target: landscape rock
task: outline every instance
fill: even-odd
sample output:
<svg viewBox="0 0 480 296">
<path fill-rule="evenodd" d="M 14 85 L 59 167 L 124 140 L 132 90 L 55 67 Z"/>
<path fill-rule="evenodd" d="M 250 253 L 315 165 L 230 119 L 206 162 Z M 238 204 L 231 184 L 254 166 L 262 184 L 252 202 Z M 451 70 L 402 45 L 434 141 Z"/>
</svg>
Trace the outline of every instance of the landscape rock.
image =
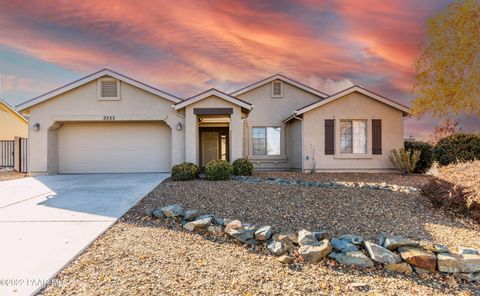
<svg viewBox="0 0 480 296">
<path fill-rule="evenodd" d="M 423 274 L 428 274 L 432 273 L 432 271 L 427 269 L 424 269 L 419 267 L 413 266 L 414 271 L 418 274 L 422 275 Z"/>
<path fill-rule="evenodd" d="M 298 236 L 296 233 L 292 232 L 282 232 L 278 233 L 275 233 L 272 237 L 273 240 L 280 241 L 289 242 L 293 244 L 297 244 L 298 246 Z"/>
<path fill-rule="evenodd" d="M 478 273 L 460 273 L 456 275 L 459 278 L 465 281 L 470 282 L 480 282 L 480 272 Z"/>
<path fill-rule="evenodd" d="M 160 209 L 162 210 L 164 215 L 167 217 L 171 218 L 181 216 L 183 215 L 183 209 L 180 205 L 176 204 L 171 205 L 167 206 L 166 206 Z"/>
<path fill-rule="evenodd" d="M 301 246 L 298 250 L 299 253 L 304 260 L 310 262 L 318 262 L 321 260 L 330 253 L 332 252 L 332 247 L 329 241 L 325 239 L 320 242 L 319 241 L 317 245 L 305 245 Z"/>
<path fill-rule="evenodd" d="M 369 255 L 372 260 L 383 264 L 392 264 L 399 263 L 402 261 L 400 257 L 400 256 L 387 249 L 382 247 L 377 244 L 373 243 L 374 242 L 365 241 L 364 244 L 367 251 Z"/>
<path fill-rule="evenodd" d="M 388 264 L 384 264 L 384 268 L 391 271 L 396 272 L 403 273 L 409 275 L 410 275 L 413 273 L 413 269 L 412 268 L 409 264 L 405 262 L 400 262 L 402 263 Z"/>
<path fill-rule="evenodd" d="M 357 246 L 363 245 L 364 241 L 364 240 L 361 236 L 353 235 L 344 235 L 339 237 L 340 240 L 343 240 L 355 245 L 359 245 Z"/>
<path fill-rule="evenodd" d="M 396 250 L 401 247 L 418 247 L 420 243 L 409 239 L 403 238 L 399 236 L 386 235 L 384 238 L 383 243 L 383 247 L 388 249 L 392 251 Z"/>
<path fill-rule="evenodd" d="M 213 218 L 211 217 L 205 217 L 203 218 L 197 218 L 196 220 L 188 222 L 183 225 L 183 228 L 189 231 L 195 231 L 193 230 L 203 229 L 210 225 Z"/>
<path fill-rule="evenodd" d="M 152 215 L 157 218 L 165 218 L 166 216 L 165 217 L 164 213 L 162 209 L 157 209 L 153 211 L 152 210 Z"/>
<path fill-rule="evenodd" d="M 313 232 L 304 229 L 298 232 L 298 244 L 301 246 L 310 245 L 314 245 L 319 243 Z"/>
<path fill-rule="evenodd" d="M 246 242 L 249 240 L 254 239 L 256 228 L 255 226 L 250 225 L 246 224 L 242 226 L 237 228 L 238 224 L 234 225 L 231 224 L 234 222 L 232 222 L 228 224 L 224 231 L 236 239 L 242 241 L 242 242 Z"/>
<path fill-rule="evenodd" d="M 332 246 L 335 251 L 340 252 L 354 252 L 359 250 L 359 248 L 355 245 L 345 240 L 341 239 L 333 238 L 331 241 Z"/>
<path fill-rule="evenodd" d="M 330 253 L 329 257 L 334 259 L 341 264 L 350 266 L 353 265 L 365 268 L 371 267 L 375 266 L 372 260 L 362 252 L 360 251 L 351 251 L 353 252 L 337 253 Z"/>
<path fill-rule="evenodd" d="M 283 255 L 287 250 L 287 248 L 284 242 L 278 241 L 271 241 L 267 246 L 267 248 L 273 255 L 278 256 Z"/>
<path fill-rule="evenodd" d="M 265 241 L 270 239 L 272 235 L 272 232 L 273 230 L 271 226 L 264 226 L 260 228 L 255 232 L 255 239 L 261 241 Z"/>
<path fill-rule="evenodd" d="M 417 248 L 411 247 L 402 247 L 398 249 L 400 254 L 401 258 L 411 265 L 415 266 L 415 267 L 428 270 L 432 272 L 436 271 L 437 260 L 437 256 L 433 253 Z"/>
<path fill-rule="evenodd" d="M 217 225 L 225 226 L 226 224 L 225 222 L 226 220 L 222 218 L 216 217 L 215 216 L 212 222 Z"/>
<path fill-rule="evenodd" d="M 207 227 L 207 231 L 212 234 L 216 235 L 220 235 L 224 233 L 224 227 L 220 225 L 210 225 Z"/>
<path fill-rule="evenodd" d="M 149 216 L 147 217 L 152 217 L 154 216 L 153 213 L 154 210 L 149 208 L 148 209 L 144 209 L 144 215 Z"/>
<path fill-rule="evenodd" d="M 459 252 L 457 253 L 462 254 L 479 255 L 480 255 L 480 251 L 479 249 L 469 248 L 461 247 L 460 249 L 459 247 Z"/>
<path fill-rule="evenodd" d="M 242 227 L 242 222 L 239 220 L 231 220 L 233 221 L 229 221 L 226 225 L 225 232 L 229 234 L 230 234 L 231 231 Z"/>
<path fill-rule="evenodd" d="M 465 273 L 469 273 L 480 272 L 480 255 L 468 254 L 458 254 L 446 253 L 442 253 L 437 255 L 438 268 L 440 272 L 453 273 L 459 273 L 457 272 Z"/>
<path fill-rule="evenodd" d="M 420 243 L 421 247 L 428 251 L 435 253 L 449 253 L 450 251 L 448 247 L 444 245 L 440 244 L 432 243 Z"/>
<path fill-rule="evenodd" d="M 325 239 L 329 239 L 330 241 L 331 237 L 332 237 L 330 232 L 326 230 L 320 230 L 322 231 L 317 231 L 313 232 L 314 235 L 317 240 L 320 241 Z"/>
<path fill-rule="evenodd" d="M 183 216 L 184 220 L 188 220 L 189 221 L 193 220 L 199 216 L 199 212 L 196 210 L 188 210 L 184 212 Z"/>
<path fill-rule="evenodd" d="M 277 260 L 282 263 L 284 264 L 288 264 L 292 263 L 294 258 L 290 256 L 286 255 L 283 255 L 279 257 L 278 256 Z"/>
</svg>

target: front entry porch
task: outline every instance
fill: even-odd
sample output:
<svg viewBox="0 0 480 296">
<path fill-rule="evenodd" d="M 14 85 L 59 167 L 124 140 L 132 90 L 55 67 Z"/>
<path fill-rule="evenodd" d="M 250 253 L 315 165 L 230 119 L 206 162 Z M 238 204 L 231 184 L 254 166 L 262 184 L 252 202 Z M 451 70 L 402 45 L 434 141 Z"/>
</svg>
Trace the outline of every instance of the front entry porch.
<svg viewBox="0 0 480 296">
<path fill-rule="evenodd" d="M 229 140 L 229 127 L 199 127 L 199 143 L 200 149 L 199 158 L 200 166 L 205 167 L 208 162 L 212 160 L 221 159 L 221 160 L 230 161 L 230 157 L 229 148 L 230 145 Z"/>
</svg>

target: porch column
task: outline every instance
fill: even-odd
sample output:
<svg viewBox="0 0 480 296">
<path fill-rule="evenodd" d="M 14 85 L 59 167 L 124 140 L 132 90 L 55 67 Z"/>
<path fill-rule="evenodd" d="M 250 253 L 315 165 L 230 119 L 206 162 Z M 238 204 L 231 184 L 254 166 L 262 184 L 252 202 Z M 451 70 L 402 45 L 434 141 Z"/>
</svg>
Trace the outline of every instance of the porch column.
<svg viewBox="0 0 480 296">
<path fill-rule="evenodd" d="M 198 129 L 197 116 L 193 113 L 193 109 L 188 105 L 185 111 L 185 161 L 193 163 L 199 165 L 198 160 Z"/>
<path fill-rule="evenodd" d="M 241 108 L 234 108 L 233 113 L 231 115 L 230 130 L 231 128 L 230 137 L 230 147 L 231 152 L 230 157 L 230 161 L 232 162 L 239 158 L 242 158 L 243 154 L 243 140 L 242 142 L 243 134 L 243 126 L 241 116 Z"/>
</svg>

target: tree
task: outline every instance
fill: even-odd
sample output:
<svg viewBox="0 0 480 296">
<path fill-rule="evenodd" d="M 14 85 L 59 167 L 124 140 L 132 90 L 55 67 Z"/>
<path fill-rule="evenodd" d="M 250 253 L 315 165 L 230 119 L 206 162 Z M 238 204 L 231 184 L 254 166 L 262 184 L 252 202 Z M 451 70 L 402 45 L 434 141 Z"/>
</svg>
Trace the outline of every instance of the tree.
<svg viewBox="0 0 480 296">
<path fill-rule="evenodd" d="M 422 48 L 422 52 L 415 64 L 417 75 L 414 89 L 417 96 L 413 103 L 413 114 L 419 117 L 429 112 L 435 117 L 446 117 L 463 113 L 480 115 L 480 0 L 457 0 L 435 16 L 428 20 L 426 35 Z"/>
<path fill-rule="evenodd" d="M 430 136 L 430 140 L 428 141 L 432 144 L 435 144 L 441 139 L 457 133 L 461 131 L 461 128 L 459 127 L 459 123 L 460 122 L 449 119 L 443 120 L 440 124 L 435 126 L 433 134 Z"/>
</svg>

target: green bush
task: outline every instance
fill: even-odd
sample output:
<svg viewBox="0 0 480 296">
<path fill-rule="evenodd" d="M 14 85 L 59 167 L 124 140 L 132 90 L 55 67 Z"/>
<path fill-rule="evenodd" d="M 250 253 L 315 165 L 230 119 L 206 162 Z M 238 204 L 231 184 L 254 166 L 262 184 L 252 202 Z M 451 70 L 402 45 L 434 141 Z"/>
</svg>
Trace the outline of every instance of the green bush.
<svg viewBox="0 0 480 296">
<path fill-rule="evenodd" d="M 416 150 L 410 150 L 408 151 L 401 147 L 398 151 L 395 149 L 391 151 L 389 156 L 390 160 L 395 167 L 403 174 L 411 174 L 414 170 L 416 165 L 420 158 L 420 151 Z"/>
<path fill-rule="evenodd" d="M 233 170 L 232 164 L 224 160 L 210 160 L 206 165 L 205 170 L 205 174 L 207 179 L 213 181 L 223 180 L 227 180 L 231 177 Z"/>
<path fill-rule="evenodd" d="M 434 161 L 433 150 L 433 145 L 425 142 L 419 141 L 405 141 L 404 146 L 406 151 L 416 150 L 420 151 L 420 158 L 415 167 L 413 173 L 419 173 L 423 174 L 427 172 L 432 166 Z"/>
<path fill-rule="evenodd" d="M 183 162 L 183 163 L 173 166 L 172 170 L 171 171 L 171 180 L 176 181 L 182 181 L 193 180 L 198 176 L 199 172 L 199 167 L 196 165 L 192 163 L 187 162 Z"/>
<path fill-rule="evenodd" d="M 239 158 L 233 162 L 233 174 L 237 176 L 251 176 L 253 173 L 253 163 L 248 160 L 243 158 Z"/>
<path fill-rule="evenodd" d="M 458 133 L 453 135 L 440 139 L 434 148 L 434 154 L 435 158 L 439 163 L 441 165 L 446 165 L 459 162 L 466 161 L 472 161 L 480 158 L 480 134 Z"/>
</svg>

